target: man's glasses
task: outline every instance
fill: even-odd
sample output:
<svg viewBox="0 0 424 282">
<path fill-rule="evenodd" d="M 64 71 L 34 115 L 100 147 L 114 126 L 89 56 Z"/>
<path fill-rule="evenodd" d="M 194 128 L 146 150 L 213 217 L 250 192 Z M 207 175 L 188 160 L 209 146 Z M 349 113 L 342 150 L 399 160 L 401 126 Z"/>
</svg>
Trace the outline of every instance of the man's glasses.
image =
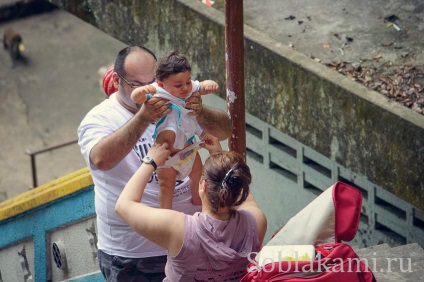
<svg viewBox="0 0 424 282">
<path fill-rule="evenodd" d="M 129 86 L 134 89 L 135 88 L 141 87 L 147 85 L 151 84 L 155 82 L 155 80 L 154 78 L 151 82 L 145 83 L 131 83 L 124 78 L 123 76 L 118 73 L 117 73 L 120 78 Z"/>
</svg>

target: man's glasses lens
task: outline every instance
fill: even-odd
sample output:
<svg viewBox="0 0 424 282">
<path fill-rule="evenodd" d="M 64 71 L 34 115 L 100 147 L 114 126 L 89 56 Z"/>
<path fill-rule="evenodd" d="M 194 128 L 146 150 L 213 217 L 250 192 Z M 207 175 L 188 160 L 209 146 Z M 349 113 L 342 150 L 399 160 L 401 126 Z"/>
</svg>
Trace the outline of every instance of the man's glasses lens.
<svg viewBox="0 0 424 282">
<path fill-rule="evenodd" d="M 144 84 L 142 83 L 138 83 L 136 84 L 128 82 L 122 75 L 118 74 L 119 77 L 123 80 L 124 80 L 124 82 L 132 88 L 142 87 L 143 86 L 151 84 L 155 82 L 155 79 L 154 79 L 150 82 Z"/>
</svg>

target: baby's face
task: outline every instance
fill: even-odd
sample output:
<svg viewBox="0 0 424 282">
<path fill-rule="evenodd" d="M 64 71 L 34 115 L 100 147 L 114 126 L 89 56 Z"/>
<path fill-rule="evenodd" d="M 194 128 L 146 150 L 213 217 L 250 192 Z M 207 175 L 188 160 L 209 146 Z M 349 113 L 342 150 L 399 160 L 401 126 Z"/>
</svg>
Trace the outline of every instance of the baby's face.
<svg viewBox="0 0 424 282">
<path fill-rule="evenodd" d="M 192 90 L 191 77 L 191 72 L 189 71 L 173 74 L 166 78 L 162 81 L 163 85 L 162 88 L 163 88 L 171 94 L 176 97 L 181 98 L 186 98 Z"/>
</svg>

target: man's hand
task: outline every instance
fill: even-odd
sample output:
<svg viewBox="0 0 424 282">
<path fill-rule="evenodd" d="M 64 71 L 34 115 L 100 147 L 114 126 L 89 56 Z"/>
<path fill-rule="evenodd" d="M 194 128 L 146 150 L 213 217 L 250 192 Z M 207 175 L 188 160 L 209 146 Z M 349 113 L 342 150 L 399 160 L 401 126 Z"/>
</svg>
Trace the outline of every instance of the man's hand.
<svg viewBox="0 0 424 282">
<path fill-rule="evenodd" d="M 157 98 L 153 96 L 153 97 L 149 99 L 144 103 L 143 103 L 141 108 L 140 108 L 139 112 L 143 117 L 146 120 L 150 123 L 152 123 L 156 122 L 162 117 L 170 113 L 172 109 L 168 109 L 170 104 L 168 100 L 160 98 Z"/>
<path fill-rule="evenodd" d="M 185 106 L 187 109 L 191 109 L 192 111 L 187 114 L 194 117 L 198 117 L 201 113 L 203 109 L 203 106 L 201 96 L 199 92 L 194 92 L 186 101 Z"/>
</svg>

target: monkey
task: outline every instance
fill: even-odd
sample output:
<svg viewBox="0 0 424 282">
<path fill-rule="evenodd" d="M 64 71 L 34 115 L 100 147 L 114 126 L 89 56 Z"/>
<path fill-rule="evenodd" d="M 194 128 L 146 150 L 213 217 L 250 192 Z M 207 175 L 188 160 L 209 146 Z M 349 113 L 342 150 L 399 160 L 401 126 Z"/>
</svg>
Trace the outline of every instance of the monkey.
<svg viewBox="0 0 424 282">
<path fill-rule="evenodd" d="M 17 61 L 22 60 L 20 61 L 25 61 L 23 56 L 22 53 L 25 49 L 21 35 L 10 27 L 9 27 L 5 29 L 3 39 L 3 45 L 4 49 L 9 49 L 10 54 L 12 61 L 12 67 L 13 69 L 16 65 Z"/>
</svg>

